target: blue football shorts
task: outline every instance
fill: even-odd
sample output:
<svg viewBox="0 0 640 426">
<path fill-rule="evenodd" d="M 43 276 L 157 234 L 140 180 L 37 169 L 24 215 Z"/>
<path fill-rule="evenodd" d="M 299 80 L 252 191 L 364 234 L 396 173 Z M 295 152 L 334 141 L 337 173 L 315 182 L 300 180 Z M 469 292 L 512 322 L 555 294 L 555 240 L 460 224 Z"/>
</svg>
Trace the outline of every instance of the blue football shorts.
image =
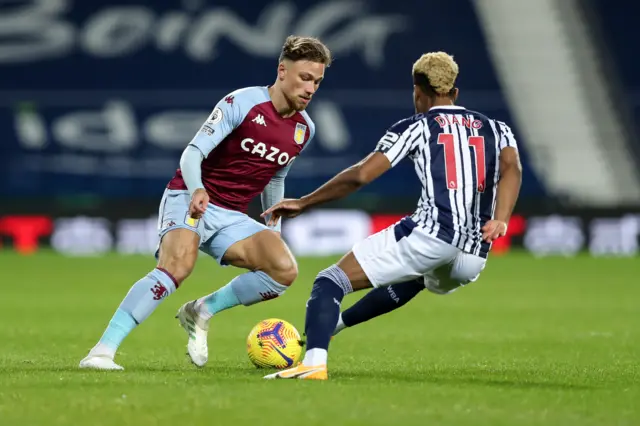
<svg viewBox="0 0 640 426">
<path fill-rule="evenodd" d="M 222 258 L 230 246 L 259 232 L 270 228 L 253 219 L 244 213 L 223 208 L 210 203 L 204 215 L 199 219 L 192 219 L 189 214 L 189 206 L 191 198 L 189 192 L 185 190 L 174 190 L 166 189 L 162 198 L 159 209 L 158 228 L 160 239 L 170 230 L 182 228 L 192 230 L 200 236 L 200 250 L 214 258 L 223 266 Z M 159 244 L 155 254 L 157 259 L 159 252 Z"/>
</svg>

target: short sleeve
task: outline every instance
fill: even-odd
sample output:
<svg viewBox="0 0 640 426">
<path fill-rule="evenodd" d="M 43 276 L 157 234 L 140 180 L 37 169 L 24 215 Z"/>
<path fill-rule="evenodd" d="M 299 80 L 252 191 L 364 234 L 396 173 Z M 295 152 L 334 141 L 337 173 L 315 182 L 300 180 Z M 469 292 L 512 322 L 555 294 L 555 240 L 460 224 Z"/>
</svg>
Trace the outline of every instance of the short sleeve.
<svg viewBox="0 0 640 426">
<path fill-rule="evenodd" d="M 378 142 L 375 151 L 383 153 L 389 160 L 393 168 L 404 158 L 414 152 L 420 139 L 424 137 L 424 125 L 421 120 L 412 117 L 400 121 L 391 126 L 381 138 Z"/>
<path fill-rule="evenodd" d="M 517 149 L 517 143 L 514 135 L 510 127 L 503 122 L 497 121 L 496 124 L 498 125 L 500 141 L 499 142 L 499 149 L 501 150 L 505 148 L 510 147 Z"/>
</svg>

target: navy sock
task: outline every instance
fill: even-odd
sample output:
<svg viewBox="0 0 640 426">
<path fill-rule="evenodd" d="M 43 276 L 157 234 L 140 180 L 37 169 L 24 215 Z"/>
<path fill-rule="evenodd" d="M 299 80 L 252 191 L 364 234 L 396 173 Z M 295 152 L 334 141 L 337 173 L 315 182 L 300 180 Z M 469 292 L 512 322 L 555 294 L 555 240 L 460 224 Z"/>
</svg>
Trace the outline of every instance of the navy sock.
<svg viewBox="0 0 640 426">
<path fill-rule="evenodd" d="M 340 305 L 342 300 L 346 294 L 352 291 L 351 283 L 344 272 L 336 265 L 332 265 L 331 267 L 319 273 L 314 283 L 310 298 L 307 303 L 305 328 L 305 332 L 307 339 L 307 350 L 314 349 L 328 349 L 330 339 L 336 326 L 340 312 Z"/>
<path fill-rule="evenodd" d="M 421 280 L 414 280 L 396 284 L 386 287 L 379 287 L 372 290 L 368 293 L 356 303 L 342 313 L 342 320 L 345 326 L 350 327 L 356 325 L 392 311 L 404 305 L 421 291 L 426 288 Z"/>
</svg>

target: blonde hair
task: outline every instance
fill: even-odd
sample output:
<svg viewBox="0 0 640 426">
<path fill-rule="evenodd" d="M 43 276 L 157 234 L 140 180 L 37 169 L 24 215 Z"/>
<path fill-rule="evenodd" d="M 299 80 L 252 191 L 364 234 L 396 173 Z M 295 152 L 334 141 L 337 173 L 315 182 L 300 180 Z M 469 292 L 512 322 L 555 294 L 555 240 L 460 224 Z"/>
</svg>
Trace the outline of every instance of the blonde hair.
<svg viewBox="0 0 640 426">
<path fill-rule="evenodd" d="M 285 59 L 293 61 L 306 60 L 325 64 L 327 67 L 331 65 L 332 59 L 331 53 L 327 46 L 318 39 L 313 37 L 308 37 L 291 35 L 286 39 L 281 52 L 279 60 L 281 62 Z"/>
<path fill-rule="evenodd" d="M 412 72 L 415 80 L 416 75 L 423 74 L 428 80 L 429 86 L 434 90 L 437 95 L 448 95 L 454 87 L 459 71 L 458 65 L 452 56 L 444 52 L 431 52 L 422 55 L 413 65 Z"/>
</svg>

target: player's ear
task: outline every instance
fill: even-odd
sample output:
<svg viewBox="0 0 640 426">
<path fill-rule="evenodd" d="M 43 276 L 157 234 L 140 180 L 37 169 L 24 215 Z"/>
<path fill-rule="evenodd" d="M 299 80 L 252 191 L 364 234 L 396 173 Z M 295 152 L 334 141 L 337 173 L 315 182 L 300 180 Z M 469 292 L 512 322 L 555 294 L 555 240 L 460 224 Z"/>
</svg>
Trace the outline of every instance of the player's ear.
<svg viewBox="0 0 640 426">
<path fill-rule="evenodd" d="M 454 88 L 453 97 L 452 96 L 454 103 L 456 102 L 459 95 L 459 90 L 458 88 Z"/>
<path fill-rule="evenodd" d="M 283 61 L 279 63 L 278 70 L 278 80 L 283 81 L 285 77 L 287 69 L 286 65 L 284 61 Z"/>
</svg>

